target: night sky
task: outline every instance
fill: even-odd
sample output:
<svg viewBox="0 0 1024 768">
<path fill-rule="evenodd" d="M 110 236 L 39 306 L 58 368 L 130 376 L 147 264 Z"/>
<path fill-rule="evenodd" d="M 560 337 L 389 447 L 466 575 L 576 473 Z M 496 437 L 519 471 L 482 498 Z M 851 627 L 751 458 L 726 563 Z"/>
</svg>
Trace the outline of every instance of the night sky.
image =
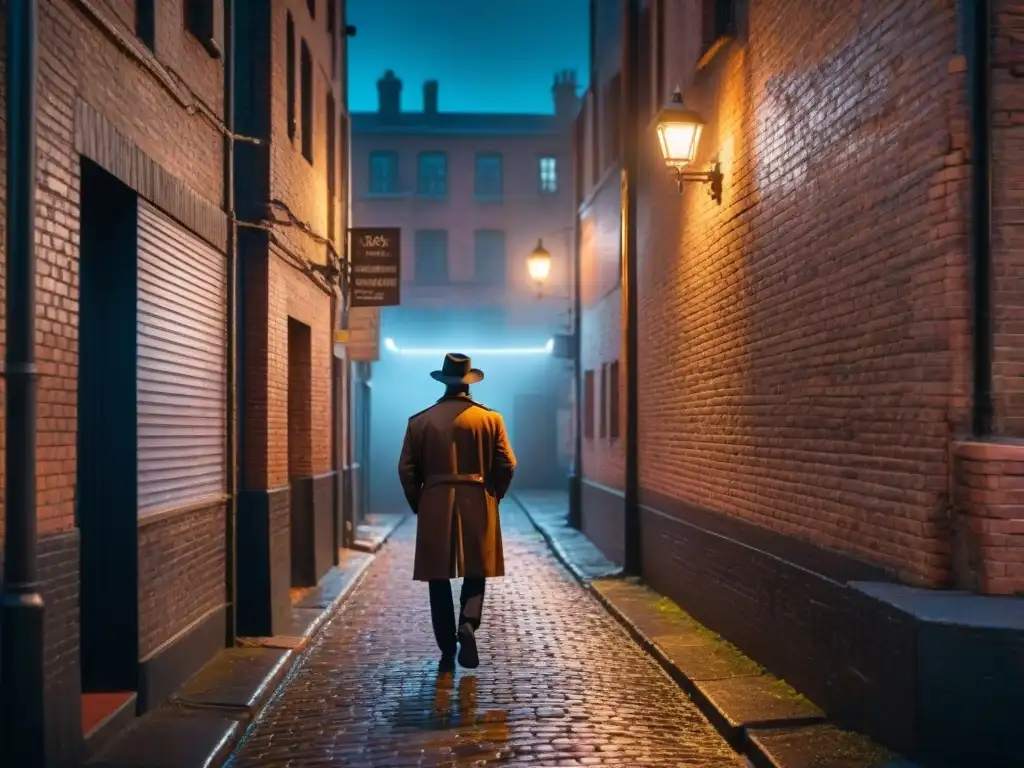
<svg viewBox="0 0 1024 768">
<path fill-rule="evenodd" d="M 553 107 L 550 90 L 556 70 L 575 69 L 582 90 L 587 85 L 588 39 L 588 0 L 351 0 L 347 3 L 349 22 L 358 28 L 357 37 L 350 39 L 349 62 L 350 84 L 350 111 L 372 111 L 377 109 L 376 80 L 389 68 L 403 81 L 402 109 L 416 112 L 422 108 L 422 81 L 436 78 L 439 82 L 439 107 L 442 111 L 551 113 Z"/>
</svg>

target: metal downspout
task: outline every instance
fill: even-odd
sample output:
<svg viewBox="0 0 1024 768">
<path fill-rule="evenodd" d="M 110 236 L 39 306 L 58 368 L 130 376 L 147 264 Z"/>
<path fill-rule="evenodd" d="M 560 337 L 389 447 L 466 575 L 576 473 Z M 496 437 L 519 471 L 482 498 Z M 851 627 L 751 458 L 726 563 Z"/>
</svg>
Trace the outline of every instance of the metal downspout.
<svg viewBox="0 0 1024 768">
<path fill-rule="evenodd" d="M 2 747 L 6 765 L 34 768 L 47 765 L 44 693 L 44 605 L 38 580 L 36 499 L 37 373 L 35 362 L 36 272 L 34 242 L 36 207 L 37 0 L 6 3 L 6 235 L 6 348 L 4 376 L 6 380 L 5 425 L 6 440 L 3 586 L 0 595 L 0 675 L 2 695 Z"/>
<path fill-rule="evenodd" d="M 622 241 L 621 245 L 624 337 L 626 365 L 625 481 L 624 506 L 625 528 L 625 545 L 624 570 L 627 575 L 640 576 L 642 567 L 639 495 L 638 352 L 637 224 L 636 220 L 638 153 L 637 139 L 638 113 L 638 76 L 640 0 L 623 0 L 623 19 L 621 144 L 621 215 Z"/>
<path fill-rule="evenodd" d="M 992 166 L 991 131 L 991 16 L 989 0 L 970 0 L 968 74 L 971 147 L 971 254 L 973 350 L 972 368 L 973 392 L 971 412 L 972 431 L 975 437 L 983 438 L 992 434 L 994 417 L 992 356 L 993 328 L 991 314 Z"/>
<path fill-rule="evenodd" d="M 238 450 L 238 386 L 237 343 L 239 319 L 238 314 L 238 261 L 234 179 L 235 149 L 233 135 L 235 128 L 235 5 L 234 0 L 224 0 L 224 121 L 227 128 L 224 139 L 223 180 L 223 206 L 228 219 L 227 244 L 227 366 L 226 451 L 228 500 L 225 518 L 225 575 L 227 599 L 226 632 L 226 647 L 234 646 L 237 635 L 237 522 L 239 485 Z"/>
</svg>

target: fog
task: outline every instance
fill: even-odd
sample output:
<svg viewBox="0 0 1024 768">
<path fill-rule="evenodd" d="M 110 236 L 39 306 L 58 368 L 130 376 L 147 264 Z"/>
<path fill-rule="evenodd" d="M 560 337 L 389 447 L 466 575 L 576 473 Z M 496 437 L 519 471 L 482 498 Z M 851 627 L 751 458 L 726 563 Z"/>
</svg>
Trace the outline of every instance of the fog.
<svg viewBox="0 0 1024 768">
<path fill-rule="evenodd" d="M 373 363 L 370 449 L 372 507 L 381 511 L 400 508 L 405 503 L 397 479 L 397 465 L 408 417 L 434 404 L 445 389 L 428 375 L 441 367 L 446 351 L 471 355 L 474 367 L 484 370 L 485 380 L 470 389 L 473 400 L 502 413 L 519 463 L 514 488 L 564 487 L 571 453 L 571 425 L 568 396 L 571 390 L 571 365 L 552 355 L 553 328 L 548 323 L 516 324 L 515 330 L 508 330 L 503 312 L 496 310 L 459 311 L 394 307 L 382 311 L 380 361 Z"/>
</svg>

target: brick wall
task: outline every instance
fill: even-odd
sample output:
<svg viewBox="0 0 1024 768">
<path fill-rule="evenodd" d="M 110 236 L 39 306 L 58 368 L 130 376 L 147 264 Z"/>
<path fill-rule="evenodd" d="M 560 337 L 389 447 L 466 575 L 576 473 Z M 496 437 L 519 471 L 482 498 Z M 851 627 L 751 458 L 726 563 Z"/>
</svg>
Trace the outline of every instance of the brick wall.
<svg viewBox="0 0 1024 768">
<path fill-rule="evenodd" d="M 1020 62 L 1024 52 L 1024 3 L 1012 0 L 997 0 L 992 5 L 995 29 L 993 51 L 993 96 L 996 106 L 993 118 L 992 150 L 993 154 L 993 315 L 995 332 L 993 362 L 994 381 L 995 429 L 999 435 L 1016 438 L 1024 437 L 1024 345 L 1021 340 L 1024 329 L 1024 239 L 1021 214 L 1024 198 L 1019 179 L 1024 163 L 1024 87 L 1020 79 Z"/>
<path fill-rule="evenodd" d="M 954 122 L 947 96 L 957 83 L 948 66 L 957 49 L 953 2 L 865 3 L 858 13 L 838 3 L 751 2 L 746 44 L 727 47 L 702 72 L 685 71 L 685 63 L 697 59 L 696 25 L 671 24 L 669 50 L 690 104 L 709 118 L 700 160 L 720 159 L 727 179 L 721 208 L 693 185 L 680 198 L 647 141 L 645 204 L 651 206 L 640 267 L 641 482 L 644 487 L 890 566 L 910 581 L 938 586 L 949 578 L 948 526 L 947 401 L 954 362 L 950 342 L 953 316 L 962 311 L 964 285 L 947 281 L 947 266 L 965 258 L 961 185 L 967 174 L 962 149 L 953 145 Z M 914 29 L 913 46 L 897 32 Z M 676 14 L 691 10 L 688 3 L 674 3 Z"/>
<path fill-rule="evenodd" d="M 272 256 L 270 263 L 269 306 L 268 312 L 267 441 L 263 449 L 267 454 L 267 488 L 280 488 L 288 483 L 288 318 L 292 317 L 310 328 L 311 343 L 310 358 L 312 369 L 310 387 L 311 473 L 317 475 L 331 471 L 331 429 L 332 421 L 330 369 L 333 350 L 330 297 L 295 268 L 276 256 Z"/>
<path fill-rule="evenodd" d="M 139 528 L 139 587 L 140 659 L 146 656 L 211 610 L 225 603 L 224 559 L 225 551 L 224 524 L 225 504 L 220 503 L 205 508 L 143 518 Z"/>
</svg>

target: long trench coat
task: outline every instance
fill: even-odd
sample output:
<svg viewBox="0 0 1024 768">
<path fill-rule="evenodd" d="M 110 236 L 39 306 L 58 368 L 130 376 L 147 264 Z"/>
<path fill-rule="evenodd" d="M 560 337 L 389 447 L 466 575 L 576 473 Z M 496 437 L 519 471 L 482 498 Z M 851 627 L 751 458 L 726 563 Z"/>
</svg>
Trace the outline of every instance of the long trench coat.
<svg viewBox="0 0 1024 768">
<path fill-rule="evenodd" d="M 498 577 L 504 575 L 504 561 L 498 504 L 511 485 L 516 463 L 501 414 L 476 403 L 466 395 L 443 397 L 435 405 L 409 418 L 398 467 L 400 480 L 407 500 L 418 520 L 413 579 L 419 581 L 442 580 L 464 576 L 477 577 Z"/>
</svg>

